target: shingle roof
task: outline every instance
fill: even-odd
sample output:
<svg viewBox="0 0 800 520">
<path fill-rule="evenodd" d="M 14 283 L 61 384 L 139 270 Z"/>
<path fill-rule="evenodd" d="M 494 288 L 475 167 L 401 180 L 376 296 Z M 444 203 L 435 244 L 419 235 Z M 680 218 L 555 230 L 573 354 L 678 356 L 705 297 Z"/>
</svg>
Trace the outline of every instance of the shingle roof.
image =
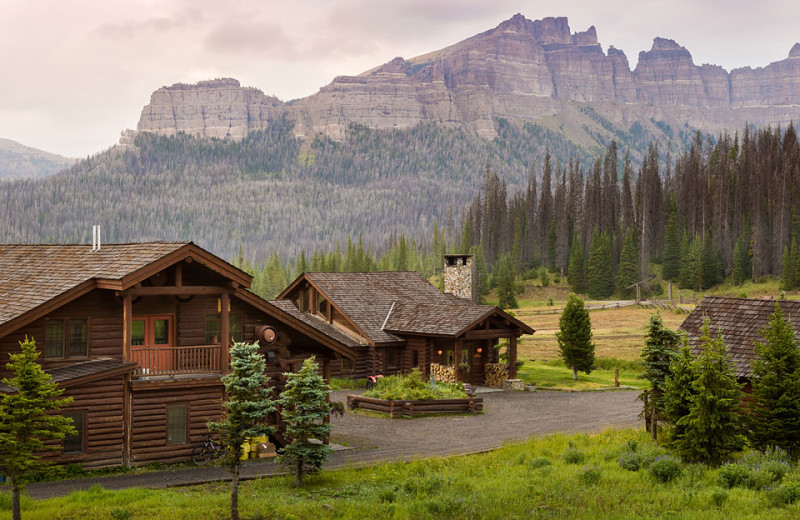
<svg viewBox="0 0 800 520">
<path fill-rule="evenodd" d="M 132 371 L 136 369 L 138 365 L 136 363 L 126 362 L 116 359 L 110 358 L 99 358 L 85 361 L 84 361 L 57 368 L 46 370 L 52 377 L 52 381 L 58 383 L 62 386 L 68 386 L 72 382 L 79 380 L 83 381 L 101 378 L 106 374 L 120 374 Z M 4 384 L 0 383 L 0 392 L 8 392 L 12 389 Z"/>
<path fill-rule="evenodd" d="M 397 342 L 403 340 L 391 332 L 453 336 L 474 322 L 495 313 L 503 313 L 494 307 L 478 305 L 469 300 L 442 293 L 417 272 L 370 272 L 366 273 L 305 273 L 306 278 L 317 287 L 375 343 Z"/>
<path fill-rule="evenodd" d="M 312 327 L 331 338 L 348 347 L 352 347 L 365 346 L 366 344 L 360 341 L 352 335 L 348 334 L 337 327 L 327 322 L 321 318 L 298 310 L 290 300 L 271 300 L 266 302 Z"/>
<path fill-rule="evenodd" d="M 747 299 L 720 297 L 706 297 L 685 320 L 679 328 L 687 332 L 693 352 L 698 355 L 700 348 L 700 337 L 704 318 L 708 316 L 712 334 L 720 332 L 739 377 L 749 377 L 751 373 L 751 363 L 755 356 L 754 347 L 756 342 L 764 342 L 759 330 L 766 326 L 771 315 L 774 311 L 776 302 L 780 304 L 785 317 L 790 319 L 795 325 L 795 330 L 800 332 L 800 301 Z"/>
<path fill-rule="evenodd" d="M 34 245 L 0 244 L 0 325 L 30 311 L 65 292 L 93 279 L 120 280 L 125 276 L 185 246 L 190 242 L 151 242 L 128 244 L 106 244 L 98 251 L 92 251 L 91 245 L 81 244 L 59 245 Z"/>
</svg>

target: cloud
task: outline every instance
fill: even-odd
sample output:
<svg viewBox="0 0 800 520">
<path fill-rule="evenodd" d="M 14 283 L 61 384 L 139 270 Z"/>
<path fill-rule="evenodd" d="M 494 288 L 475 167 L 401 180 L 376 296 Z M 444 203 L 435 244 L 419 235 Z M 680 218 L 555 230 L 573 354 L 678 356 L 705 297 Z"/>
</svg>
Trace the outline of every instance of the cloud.
<svg viewBox="0 0 800 520">
<path fill-rule="evenodd" d="M 104 39 L 118 40 L 132 40 L 149 37 L 153 35 L 168 35 L 177 30 L 188 30 L 203 23 L 203 14 L 201 10 L 194 8 L 186 8 L 167 16 L 151 17 L 140 20 L 130 20 L 106 22 L 99 25 L 94 31 L 97 36 Z"/>
</svg>

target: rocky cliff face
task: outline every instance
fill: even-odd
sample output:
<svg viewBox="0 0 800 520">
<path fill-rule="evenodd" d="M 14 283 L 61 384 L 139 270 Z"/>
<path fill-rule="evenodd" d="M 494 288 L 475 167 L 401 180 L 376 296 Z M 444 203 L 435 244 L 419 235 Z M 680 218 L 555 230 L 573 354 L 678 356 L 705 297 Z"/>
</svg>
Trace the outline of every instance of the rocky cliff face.
<svg viewBox="0 0 800 520">
<path fill-rule="evenodd" d="M 276 98 L 267 96 L 257 89 L 241 87 L 237 80 L 228 78 L 200 82 L 192 85 L 180 84 L 160 88 L 151 95 L 150 103 L 144 107 L 137 127 L 138 131 L 149 131 L 167 135 L 183 132 L 198 136 L 224 138 L 241 138 L 251 131 L 266 128 L 270 120 L 283 114 L 285 110 L 283 103 Z"/>
<path fill-rule="evenodd" d="M 143 111 L 138 129 L 169 135 L 181 130 L 196 135 L 238 138 L 252 130 L 264 128 L 272 118 L 287 114 L 296 121 L 297 136 L 321 133 L 340 140 L 349 126 L 354 123 L 380 129 L 407 128 L 424 121 L 450 125 L 466 125 L 485 138 L 494 137 L 496 118 L 536 121 L 544 117 L 567 114 L 570 106 L 588 106 L 615 124 L 630 125 L 633 121 L 654 119 L 676 125 L 688 125 L 710 131 L 739 127 L 746 123 L 783 125 L 800 118 L 800 44 L 795 45 L 786 59 L 758 69 L 744 68 L 729 72 L 714 65 L 695 65 L 690 52 L 671 39 L 655 38 L 651 50 L 641 52 L 633 72 L 623 51 L 610 47 L 604 54 L 593 26 L 584 32 L 571 33 L 566 17 L 531 21 L 517 14 L 495 28 L 439 51 L 407 60 L 400 57 L 358 76 L 340 76 L 320 91 L 289 106 L 254 89 L 241 88 L 236 80 L 228 79 L 159 88 Z"/>
</svg>

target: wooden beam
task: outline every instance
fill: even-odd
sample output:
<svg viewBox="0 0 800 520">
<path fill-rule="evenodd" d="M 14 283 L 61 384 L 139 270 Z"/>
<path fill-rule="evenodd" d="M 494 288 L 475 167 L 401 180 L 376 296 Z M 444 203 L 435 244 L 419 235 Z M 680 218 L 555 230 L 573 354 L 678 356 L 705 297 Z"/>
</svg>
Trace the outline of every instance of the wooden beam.
<svg viewBox="0 0 800 520">
<path fill-rule="evenodd" d="M 517 379 L 517 370 L 516 366 L 517 356 L 517 338 L 515 337 L 510 338 L 509 351 L 509 375 L 510 379 Z"/>
<path fill-rule="evenodd" d="M 331 377 L 331 363 L 330 359 L 326 358 L 323 361 L 323 377 L 326 384 L 330 385 Z M 330 413 L 323 417 L 323 424 L 330 424 Z M 322 440 L 324 444 L 329 445 L 331 440 L 327 434 Z M 326 402 L 330 404 L 330 393 L 326 393 Z"/>
<path fill-rule="evenodd" d="M 125 295 L 123 298 L 123 362 L 129 362 L 131 357 L 132 331 L 132 295 Z"/>
<path fill-rule="evenodd" d="M 223 375 L 228 374 L 230 369 L 230 354 L 229 350 L 230 344 L 230 322 L 229 303 L 230 301 L 228 293 L 223 293 L 220 299 L 221 303 L 220 326 L 222 365 L 222 371 Z"/>
<path fill-rule="evenodd" d="M 182 263 L 180 262 L 176 264 L 175 265 L 175 276 L 174 285 L 177 287 L 182 287 L 183 283 L 182 272 Z"/>
<path fill-rule="evenodd" d="M 144 296 L 170 296 L 217 295 L 228 294 L 234 290 L 226 287 L 212 286 L 164 286 L 162 287 L 147 287 L 133 288 L 120 292 L 119 295 Z"/>
<path fill-rule="evenodd" d="M 481 330 L 476 330 L 468 331 L 464 336 L 465 339 L 472 340 L 484 339 L 507 338 L 516 337 L 520 335 L 518 329 L 489 329 Z"/>
<path fill-rule="evenodd" d="M 459 366 L 461 362 L 462 350 L 462 340 L 458 338 L 455 342 L 455 348 L 454 346 L 455 352 L 455 368 L 454 372 L 456 376 L 456 382 L 460 382 L 461 380 L 460 370 Z"/>
<path fill-rule="evenodd" d="M 123 448 L 122 458 L 123 466 L 131 467 L 131 424 L 132 420 L 131 407 L 131 397 L 130 393 L 131 377 L 131 373 L 125 373 L 123 381 Z"/>
</svg>

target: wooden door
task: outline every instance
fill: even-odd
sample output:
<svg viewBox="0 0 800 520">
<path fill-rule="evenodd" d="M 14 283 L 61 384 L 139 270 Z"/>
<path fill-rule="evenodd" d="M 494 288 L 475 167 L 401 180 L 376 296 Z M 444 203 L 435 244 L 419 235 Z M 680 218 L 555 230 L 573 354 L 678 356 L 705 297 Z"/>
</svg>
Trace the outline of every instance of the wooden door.
<svg viewBox="0 0 800 520">
<path fill-rule="evenodd" d="M 173 351 L 171 347 L 174 347 L 174 317 L 170 315 L 152 315 L 150 316 L 135 316 L 132 320 L 131 344 L 133 348 L 149 350 L 145 354 L 145 364 L 142 368 L 150 369 L 154 372 L 173 370 Z"/>
</svg>

